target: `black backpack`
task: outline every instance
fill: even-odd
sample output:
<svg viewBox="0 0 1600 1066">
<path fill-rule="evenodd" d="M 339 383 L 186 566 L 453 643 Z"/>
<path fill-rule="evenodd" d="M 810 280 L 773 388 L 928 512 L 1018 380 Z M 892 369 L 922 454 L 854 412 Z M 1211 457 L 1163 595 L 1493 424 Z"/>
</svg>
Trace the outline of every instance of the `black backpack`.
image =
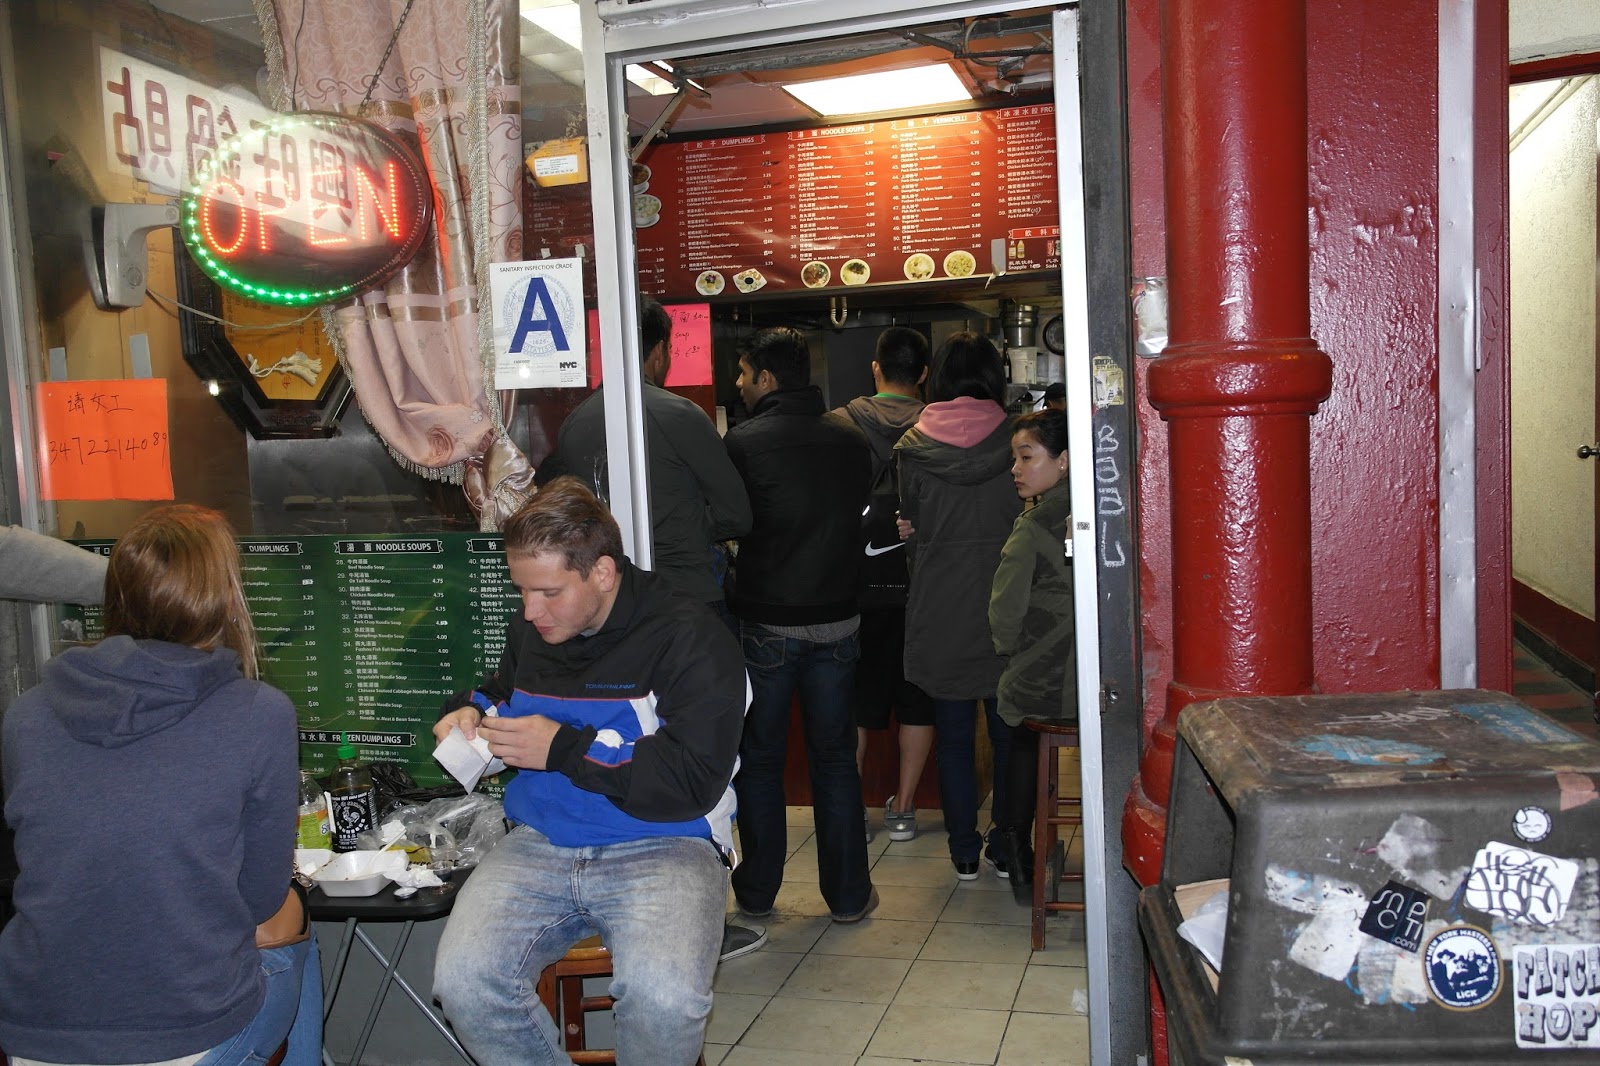
<svg viewBox="0 0 1600 1066">
<path fill-rule="evenodd" d="M 905 543 L 899 539 L 897 520 L 899 507 L 895 463 L 893 457 L 877 470 L 870 490 L 868 504 L 863 514 L 861 534 L 864 555 L 861 566 L 859 604 L 862 608 L 883 608 L 904 607 L 907 599 L 908 575 Z"/>
</svg>

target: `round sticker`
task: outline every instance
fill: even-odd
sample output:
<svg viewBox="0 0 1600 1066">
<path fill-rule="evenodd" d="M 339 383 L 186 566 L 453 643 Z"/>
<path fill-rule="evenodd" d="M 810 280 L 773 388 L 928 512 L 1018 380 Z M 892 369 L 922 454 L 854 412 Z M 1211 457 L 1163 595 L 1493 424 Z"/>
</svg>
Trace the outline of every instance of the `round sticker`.
<svg viewBox="0 0 1600 1066">
<path fill-rule="evenodd" d="M 1427 943 L 1421 956 L 1429 991 L 1435 1001 L 1451 1010 L 1475 1010 L 1492 1002 L 1499 992 L 1501 983 L 1501 960 L 1491 936 L 1478 928 L 1462 925 L 1447 928 L 1434 935 Z"/>
<path fill-rule="evenodd" d="M 1513 820 L 1513 829 L 1517 836 L 1528 843 L 1541 841 L 1549 835 L 1552 827 L 1551 817 L 1545 809 L 1531 805 L 1520 808 L 1515 814 Z"/>
</svg>

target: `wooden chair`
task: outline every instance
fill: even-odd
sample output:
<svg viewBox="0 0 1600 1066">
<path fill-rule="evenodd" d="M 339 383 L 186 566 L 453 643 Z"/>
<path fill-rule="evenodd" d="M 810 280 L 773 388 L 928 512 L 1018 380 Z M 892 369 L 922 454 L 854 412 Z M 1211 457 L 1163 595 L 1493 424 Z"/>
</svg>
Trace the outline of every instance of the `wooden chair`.
<svg viewBox="0 0 1600 1066">
<path fill-rule="evenodd" d="M 1032 884 L 1031 941 L 1033 950 L 1043 950 L 1045 943 L 1045 919 L 1050 912 L 1084 912 L 1085 903 L 1060 900 L 1060 884 L 1084 882 L 1083 873 L 1067 873 L 1065 842 L 1060 839 L 1060 826 L 1078 826 L 1082 824 L 1081 799 L 1059 794 L 1059 749 L 1079 747 L 1077 723 L 1065 720 L 1027 719 L 1025 725 L 1039 734 L 1034 837 L 1035 866 Z"/>
<path fill-rule="evenodd" d="M 586 1046 L 586 1013 L 612 1009 L 615 1000 L 609 995 L 584 995 L 584 978 L 612 976 L 612 964 L 609 949 L 595 936 L 576 943 L 562 959 L 545 968 L 539 980 L 537 989 L 540 1000 L 562 1033 L 566 1052 L 576 1066 L 588 1064 L 617 1064 L 615 1050 L 589 1050 Z M 703 1056 L 698 1060 L 699 1066 L 704 1066 Z"/>
</svg>

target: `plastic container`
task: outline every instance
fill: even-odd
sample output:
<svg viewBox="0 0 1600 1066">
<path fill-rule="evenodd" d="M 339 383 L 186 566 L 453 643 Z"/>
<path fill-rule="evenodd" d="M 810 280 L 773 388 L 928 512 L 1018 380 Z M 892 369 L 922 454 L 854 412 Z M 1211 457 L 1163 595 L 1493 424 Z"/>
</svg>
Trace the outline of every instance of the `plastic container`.
<svg viewBox="0 0 1600 1066">
<path fill-rule="evenodd" d="M 312 878 L 326 895 L 354 897 L 375 895 L 389 884 L 391 873 L 399 874 L 409 864 L 404 853 L 389 851 L 352 851 L 336 855 L 316 871 Z"/>
<path fill-rule="evenodd" d="M 301 769 L 296 845 L 297 849 L 331 849 L 331 824 L 328 799 L 319 782 L 307 771 Z"/>
<path fill-rule="evenodd" d="M 376 827 L 378 816 L 374 783 L 369 769 L 358 759 L 356 750 L 345 733 L 337 753 L 340 761 L 330 776 L 329 794 L 331 801 L 333 850 L 348 853 L 356 848 L 359 835 Z"/>
<path fill-rule="evenodd" d="M 1457 691 L 1229 699 L 1191 705 L 1180 715 L 1162 879 L 1140 893 L 1139 920 L 1165 1000 L 1175 1063 L 1431 1064 L 1528 1061 L 1548 1065 L 1600 1061 L 1600 944 L 1600 747 L 1501 692 Z M 1189 895 L 1210 896 L 1212 879 L 1226 879 L 1228 902 L 1220 978 L 1177 933 Z"/>
</svg>

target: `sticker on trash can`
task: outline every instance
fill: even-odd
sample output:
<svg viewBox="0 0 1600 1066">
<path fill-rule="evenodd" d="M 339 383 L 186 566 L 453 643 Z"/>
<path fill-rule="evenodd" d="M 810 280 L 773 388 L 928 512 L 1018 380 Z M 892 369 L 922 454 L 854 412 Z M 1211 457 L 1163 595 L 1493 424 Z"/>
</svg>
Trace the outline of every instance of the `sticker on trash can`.
<svg viewBox="0 0 1600 1066">
<path fill-rule="evenodd" d="M 1419 951 L 1428 905 L 1428 898 L 1426 893 L 1391 880 L 1374 896 L 1363 917 L 1359 927 L 1362 932 L 1412 953 Z"/>
<path fill-rule="evenodd" d="M 1530 843 L 1539 842 L 1548 836 L 1552 828 L 1552 820 L 1548 812 L 1540 807 L 1531 805 L 1520 808 L 1513 817 L 1513 830 L 1520 839 Z"/>
<path fill-rule="evenodd" d="M 1588 944 L 1516 946 L 1511 968 L 1515 1002 L 1516 1043 L 1519 1048 L 1547 1049 L 1600 1048 L 1600 1029 L 1597 1025 L 1597 999 L 1600 995 L 1600 945 Z"/>
<path fill-rule="evenodd" d="M 1495 999 L 1500 989 L 1501 971 L 1499 954 L 1489 934 L 1475 927 L 1459 925 L 1449 927 L 1434 935 L 1428 942 L 1422 957 L 1429 992 L 1438 1004 L 1452 1010 L 1473 1010 L 1486 1006 Z"/>
<path fill-rule="evenodd" d="M 1579 872 L 1578 864 L 1570 860 L 1549 856 L 1527 849 L 1491 841 L 1478 851 L 1465 883 L 1464 903 L 1469 907 L 1526 925 L 1549 926 L 1560 922 L 1565 915 Z"/>
</svg>

